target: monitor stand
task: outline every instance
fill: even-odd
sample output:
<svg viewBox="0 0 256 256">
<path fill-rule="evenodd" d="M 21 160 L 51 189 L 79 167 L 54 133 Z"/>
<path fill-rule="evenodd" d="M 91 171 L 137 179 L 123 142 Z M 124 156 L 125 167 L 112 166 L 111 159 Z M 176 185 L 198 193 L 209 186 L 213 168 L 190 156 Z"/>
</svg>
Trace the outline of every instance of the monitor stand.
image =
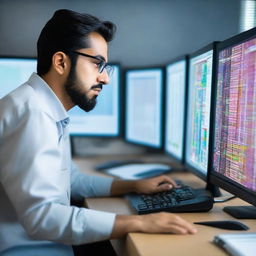
<svg viewBox="0 0 256 256">
<path fill-rule="evenodd" d="M 256 207 L 254 206 L 227 206 L 223 208 L 223 212 L 224 211 L 234 217 L 240 219 L 256 219 Z"/>
<path fill-rule="evenodd" d="M 210 184 L 212 183 L 207 182 L 206 189 L 207 190 L 211 193 L 213 197 L 218 197 L 222 196 L 220 189 L 216 185 Z"/>
<path fill-rule="evenodd" d="M 237 197 L 233 195 L 223 195 L 220 190 L 218 186 L 215 185 L 208 182 L 207 181 L 206 190 L 208 190 L 209 191 L 214 199 L 214 203 L 221 203 L 226 202 L 235 198 Z"/>
</svg>

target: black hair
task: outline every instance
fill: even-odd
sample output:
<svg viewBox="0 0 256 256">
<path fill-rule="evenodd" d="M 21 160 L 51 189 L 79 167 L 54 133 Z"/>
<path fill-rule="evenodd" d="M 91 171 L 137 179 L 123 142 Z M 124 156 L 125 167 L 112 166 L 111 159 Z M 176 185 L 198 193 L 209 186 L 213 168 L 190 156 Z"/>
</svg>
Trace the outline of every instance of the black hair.
<svg viewBox="0 0 256 256">
<path fill-rule="evenodd" d="M 110 42 L 113 38 L 116 28 L 115 24 L 109 21 L 102 21 L 95 17 L 89 14 L 83 14 L 69 10 L 62 9 L 56 11 L 53 16 L 46 24 L 42 30 L 37 42 L 37 71 L 38 75 L 43 75 L 47 73 L 50 69 L 52 62 L 52 57 L 56 52 L 61 51 L 69 55 L 72 64 L 76 63 L 77 56 L 70 53 L 73 51 L 83 48 L 89 48 L 88 36 L 90 33 L 95 32 L 99 33 L 106 41 L 106 42 Z"/>
</svg>

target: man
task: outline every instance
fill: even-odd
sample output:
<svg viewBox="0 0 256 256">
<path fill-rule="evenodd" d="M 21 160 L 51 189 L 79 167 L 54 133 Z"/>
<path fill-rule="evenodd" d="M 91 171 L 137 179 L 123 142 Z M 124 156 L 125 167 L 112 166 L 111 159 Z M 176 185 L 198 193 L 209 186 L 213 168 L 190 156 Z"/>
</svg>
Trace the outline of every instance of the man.
<svg viewBox="0 0 256 256">
<path fill-rule="evenodd" d="M 37 74 L 33 73 L 27 82 L 5 97 L 0 102 L 0 201 L 1 205 L 0 218 L 0 255 L 63 255 L 73 255 L 71 245 L 77 245 L 121 237 L 131 232 L 192 234 L 196 232 L 192 225 L 175 215 L 167 213 L 151 214 L 143 216 L 127 216 L 70 206 L 70 198 L 79 199 L 88 196 L 108 196 L 121 195 L 129 192 L 152 193 L 169 189 L 176 184 L 171 179 L 165 176 L 150 179 L 135 181 L 114 180 L 110 178 L 94 177 L 81 174 L 72 162 L 69 150 L 68 127 L 69 119 L 67 111 L 76 105 L 88 112 L 96 105 L 96 98 L 104 85 L 108 83 L 111 70 L 107 63 L 108 42 L 112 39 L 116 26 L 110 22 L 103 22 L 90 15 L 82 14 L 67 10 L 58 10 L 43 28 L 37 43 L 38 55 Z"/>
</svg>

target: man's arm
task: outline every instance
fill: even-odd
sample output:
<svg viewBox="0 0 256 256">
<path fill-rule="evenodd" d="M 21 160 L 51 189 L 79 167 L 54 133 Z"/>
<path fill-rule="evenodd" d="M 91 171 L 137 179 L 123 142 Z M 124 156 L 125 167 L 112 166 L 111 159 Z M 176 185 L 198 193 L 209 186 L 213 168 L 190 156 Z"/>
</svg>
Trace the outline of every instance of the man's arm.
<svg viewBox="0 0 256 256">
<path fill-rule="evenodd" d="M 78 168 L 75 164 L 76 163 L 72 162 L 71 169 L 71 193 L 72 199 L 77 200 L 84 200 L 82 199 L 86 197 L 90 197 L 109 196 L 110 194 L 110 190 L 113 180 L 113 178 L 109 177 L 105 177 L 89 175 L 80 172 Z"/>
<path fill-rule="evenodd" d="M 20 122 L 12 120 L 10 115 L 4 122 L 7 131 L 6 136 L 1 137 L 0 158 L 1 167 L 0 178 L 4 190 L 8 197 L 11 207 L 7 204 L 8 210 L 13 218 L 13 224 L 18 226 L 21 230 L 20 223 L 23 227 L 25 232 L 32 238 L 38 240 L 48 240 L 68 244 L 81 244 L 108 239 L 113 229 L 116 215 L 112 213 L 102 212 L 81 208 L 69 206 L 69 190 L 70 170 L 62 168 L 61 153 L 57 145 L 58 141 L 56 138 L 56 125 L 47 115 L 36 109 L 34 109 L 25 115 L 23 115 Z"/>
<path fill-rule="evenodd" d="M 129 180 L 131 181 L 125 180 L 121 180 L 117 179 L 113 181 L 111 188 L 111 195 L 113 196 L 124 195 L 124 194 L 133 192 L 147 194 L 170 190 L 172 187 L 176 186 L 176 184 L 170 177 L 163 175 L 153 178 L 138 180 Z"/>
<path fill-rule="evenodd" d="M 162 213 L 147 214 L 142 216 L 140 215 L 117 215 L 115 221 L 114 227 L 110 238 L 119 238 L 130 232 L 155 233 L 164 233 L 187 234 L 193 234 L 197 232 L 197 230 L 191 224 L 180 217 L 174 214 L 161 212 Z M 111 191 L 112 196 L 122 195 L 128 193 L 133 192 L 149 194 L 168 190 L 177 185 L 172 179 L 167 176 L 163 176 L 147 179 L 133 181 L 119 180 L 114 180 L 112 184 Z"/>
<path fill-rule="evenodd" d="M 147 214 L 142 216 L 140 215 L 129 215 L 131 216 L 123 215 L 117 215 L 115 221 L 114 227 L 110 238 L 119 238 L 125 235 L 130 232 L 153 233 L 163 233 L 186 234 L 194 234 L 198 231 L 193 227 L 194 226 L 177 215 L 164 212 L 159 213 Z"/>
<path fill-rule="evenodd" d="M 158 177 L 148 179 L 136 180 L 122 180 L 118 179 L 114 180 L 114 178 L 89 175 L 80 172 L 77 167 L 74 163 L 72 163 L 71 172 L 71 190 L 72 198 L 79 200 L 83 199 L 85 197 L 112 196 L 117 196 L 122 195 L 133 192 L 149 194 L 168 190 L 177 185 L 172 179 L 167 176 L 163 175 Z"/>
</svg>

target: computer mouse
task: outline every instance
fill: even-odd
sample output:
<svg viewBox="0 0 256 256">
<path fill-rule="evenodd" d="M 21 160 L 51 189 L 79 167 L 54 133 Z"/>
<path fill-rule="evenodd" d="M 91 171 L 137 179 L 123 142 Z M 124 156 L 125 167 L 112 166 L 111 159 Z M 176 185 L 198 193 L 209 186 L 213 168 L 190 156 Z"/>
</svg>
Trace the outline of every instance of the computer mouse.
<svg viewBox="0 0 256 256">
<path fill-rule="evenodd" d="M 209 226 L 216 227 L 221 229 L 234 230 L 248 230 L 249 228 L 249 227 L 242 223 L 238 221 L 232 220 L 224 220 L 222 221 L 212 221 L 194 222 L 194 224 L 196 224 Z"/>
</svg>

